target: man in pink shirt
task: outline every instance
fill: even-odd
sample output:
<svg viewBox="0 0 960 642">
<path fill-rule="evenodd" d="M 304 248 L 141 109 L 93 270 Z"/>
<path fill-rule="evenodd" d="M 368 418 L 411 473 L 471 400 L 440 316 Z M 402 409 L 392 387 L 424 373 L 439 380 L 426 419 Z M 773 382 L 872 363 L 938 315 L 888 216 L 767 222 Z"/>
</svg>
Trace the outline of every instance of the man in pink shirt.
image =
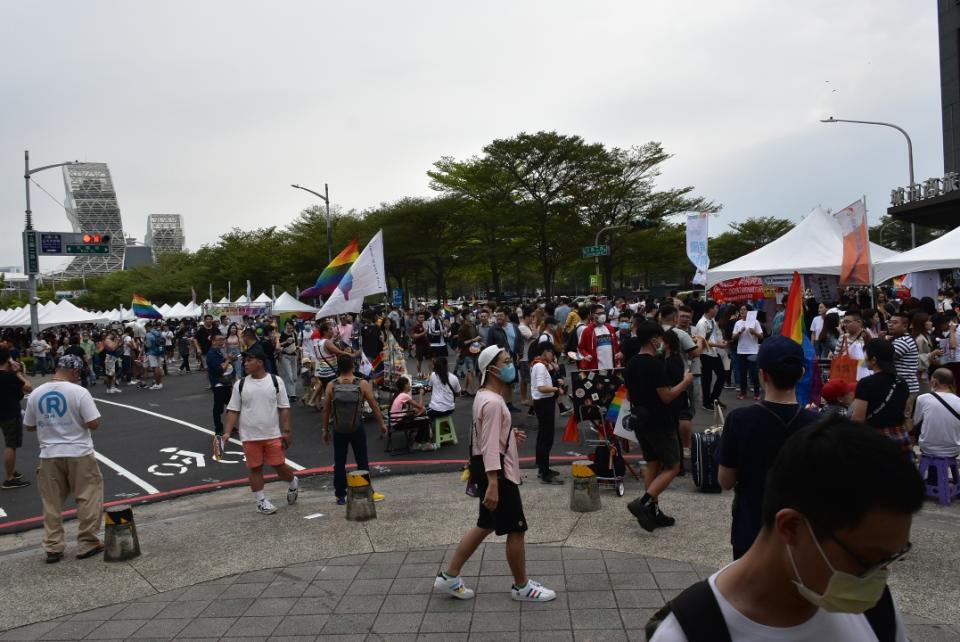
<svg viewBox="0 0 960 642">
<path fill-rule="evenodd" d="M 511 416 L 505 401 L 517 373 L 509 352 L 493 344 L 482 351 L 478 359 L 481 387 L 474 398 L 473 411 L 474 433 L 471 437 L 471 456 L 481 456 L 485 476 L 478 481 L 480 502 L 477 525 L 464 535 L 446 571 L 439 574 L 435 581 L 435 589 L 458 599 L 471 599 L 475 592 L 466 587 L 460 576 L 461 568 L 490 533 L 506 536 L 506 557 L 514 579 L 510 597 L 517 601 L 545 602 L 555 599 L 557 593 L 526 577 L 524 536 L 527 526 L 519 490 L 521 481 L 517 446 L 525 440 L 525 434 L 511 426 Z"/>
</svg>

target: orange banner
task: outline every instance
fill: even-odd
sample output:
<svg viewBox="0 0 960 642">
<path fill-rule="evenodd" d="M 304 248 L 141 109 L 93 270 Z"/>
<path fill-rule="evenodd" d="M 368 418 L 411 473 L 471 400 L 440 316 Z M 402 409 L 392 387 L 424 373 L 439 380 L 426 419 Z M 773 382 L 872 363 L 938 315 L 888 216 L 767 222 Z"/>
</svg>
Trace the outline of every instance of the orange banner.
<svg viewBox="0 0 960 642">
<path fill-rule="evenodd" d="M 872 285 L 869 239 L 868 235 L 866 211 L 861 199 L 834 215 L 841 228 L 843 235 L 843 253 L 841 270 L 839 281 L 840 286 L 853 285 Z"/>
</svg>

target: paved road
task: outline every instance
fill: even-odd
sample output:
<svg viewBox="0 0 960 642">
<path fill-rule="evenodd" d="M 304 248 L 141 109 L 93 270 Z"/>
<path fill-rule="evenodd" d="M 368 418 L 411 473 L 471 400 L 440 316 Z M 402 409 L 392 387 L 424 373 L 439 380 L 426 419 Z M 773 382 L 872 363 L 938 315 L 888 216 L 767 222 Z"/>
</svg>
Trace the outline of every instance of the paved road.
<svg viewBox="0 0 960 642">
<path fill-rule="evenodd" d="M 229 456 L 218 463 L 211 458 L 212 416 L 212 399 L 204 374 L 195 374 L 167 377 L 162 392 L 125 386 L 121 395 L 105 395 L 103 385 L 91 388 L 102 415 L 101 427 L 93 435 L 105 482 L 104 502 L 152 501 L 246 483 L 246 475 L 239 442 L 234 443 Z M 458 468 L 467 457 L 472 399 L 459 398 L 454 416 L 459 443 L 445 445 L 437 452 L 385 453 L 386 441 L 380 438 L 375 420 L 366 421 L 371 467 L 376 474 L 432 471 Z M 39 527 L 41 511 L 35 473 L 38 451 L 36 436 L 27 433 L 24 446 L 18 453 L 18 468 L 34 486 L 0 493 L 0 533 Z M 320 412 L 297 403 L 292 410 L 294 442 L 286 454 L 292 466 L 309 474 L 329 471 L 333 463 L 332 449 L 321 442 Z M 560 461 L 583 456 L 590 449 L 560 442 L 566 418 L 557 417 L 557 441 L 552 453 Z M 518 427 L 531 430 L 531 438 L 521 448 L 521 456 L 529 466 L 533 459 L 536 420 L 524 410 L 514 415 Z M 397 435 L 394 446 L 404 443 L 402 435 Z"/>
</svg>

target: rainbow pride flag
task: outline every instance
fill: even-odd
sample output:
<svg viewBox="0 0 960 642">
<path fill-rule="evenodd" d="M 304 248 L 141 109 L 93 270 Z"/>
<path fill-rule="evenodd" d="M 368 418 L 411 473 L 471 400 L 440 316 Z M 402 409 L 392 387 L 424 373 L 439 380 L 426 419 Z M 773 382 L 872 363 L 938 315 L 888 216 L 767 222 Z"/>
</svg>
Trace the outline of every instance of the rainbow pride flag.
<svg viewBox="0 0 960 642">
<path fill-rule="evenodd" d="M 382 386 L 384 379 L 384 353 L 381 352 L 371 361 L 372 373 L 371 377 L 374 383 Z"/>
<path fill-rule="evenodd" d="M 300 294 L 300 298 L 306 298 L 330 295 L 337 287 L 352 264 L 359 258 L 358 238 L 355 237 L 341 253 L 337 255 L 321 273 L 313 286 L 304 290 Z"/>
<path fill-rule="evenodd" d="M 811 393 L 814 371 L 814 361 L 815 355 L 813 345 L 805 328 L 802 281 L 798 272 L 794 272 L 793 279 L 784 312 L 784 320 L 781 332 L 782 335 L 791 339 L 802 346 L 804 354 L 804 373 L 797 385 L 796 392 L 798 403 L 804 407 L 811 399 Z"/>
<path fill-rule="evenodd" d="M 151 303 L 148 299 L 134 293 L 132 299 L 132 303 L 131 307 L 135 316 L 138 318 L 155 319 L 161 319 L 162 315 Z"/>
<path fill-rule="evenodd" d="M 624 401 L 627 397 L 627 389 L 625 385 L 621 385 L 616 392 L 613 399 L 609 405 L 607 413 L 604 420 L 612 425 L 616 425 L 617 419 L 620 413 Z"/>
</svg>

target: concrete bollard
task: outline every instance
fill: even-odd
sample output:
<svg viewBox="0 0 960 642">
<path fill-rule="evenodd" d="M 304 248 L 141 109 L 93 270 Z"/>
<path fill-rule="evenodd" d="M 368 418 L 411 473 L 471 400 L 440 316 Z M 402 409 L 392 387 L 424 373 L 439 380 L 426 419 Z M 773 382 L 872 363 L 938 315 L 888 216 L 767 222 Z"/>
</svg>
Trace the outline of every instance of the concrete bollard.
<svg viewBox="0 0 960 642">
<path fill-rule="evenodd" d="M 110 562 L 130 560 L 141 555 L 140 546 L 133 515 L 132 507 L 128 505 L 118 505 L 106 509 L 104 517 L 105 531 L 105 538 L 104 561 Z"/>
<path fill-rule="evenodd" d="M 572 461 L 571 469 L 573 480 L 570 499 L 570 509 L 575 512 L 591 512 L 601 510 L 601 501 L 598 482 L 589 460 Z"/>
<path fill-rule="evenodd" d="M 365 521 L 377 518 L 369 472 L 365 470 L 356 470 L 348 473 L 347 478 L 346 519 L 350 521 Z"/>
</svg>

